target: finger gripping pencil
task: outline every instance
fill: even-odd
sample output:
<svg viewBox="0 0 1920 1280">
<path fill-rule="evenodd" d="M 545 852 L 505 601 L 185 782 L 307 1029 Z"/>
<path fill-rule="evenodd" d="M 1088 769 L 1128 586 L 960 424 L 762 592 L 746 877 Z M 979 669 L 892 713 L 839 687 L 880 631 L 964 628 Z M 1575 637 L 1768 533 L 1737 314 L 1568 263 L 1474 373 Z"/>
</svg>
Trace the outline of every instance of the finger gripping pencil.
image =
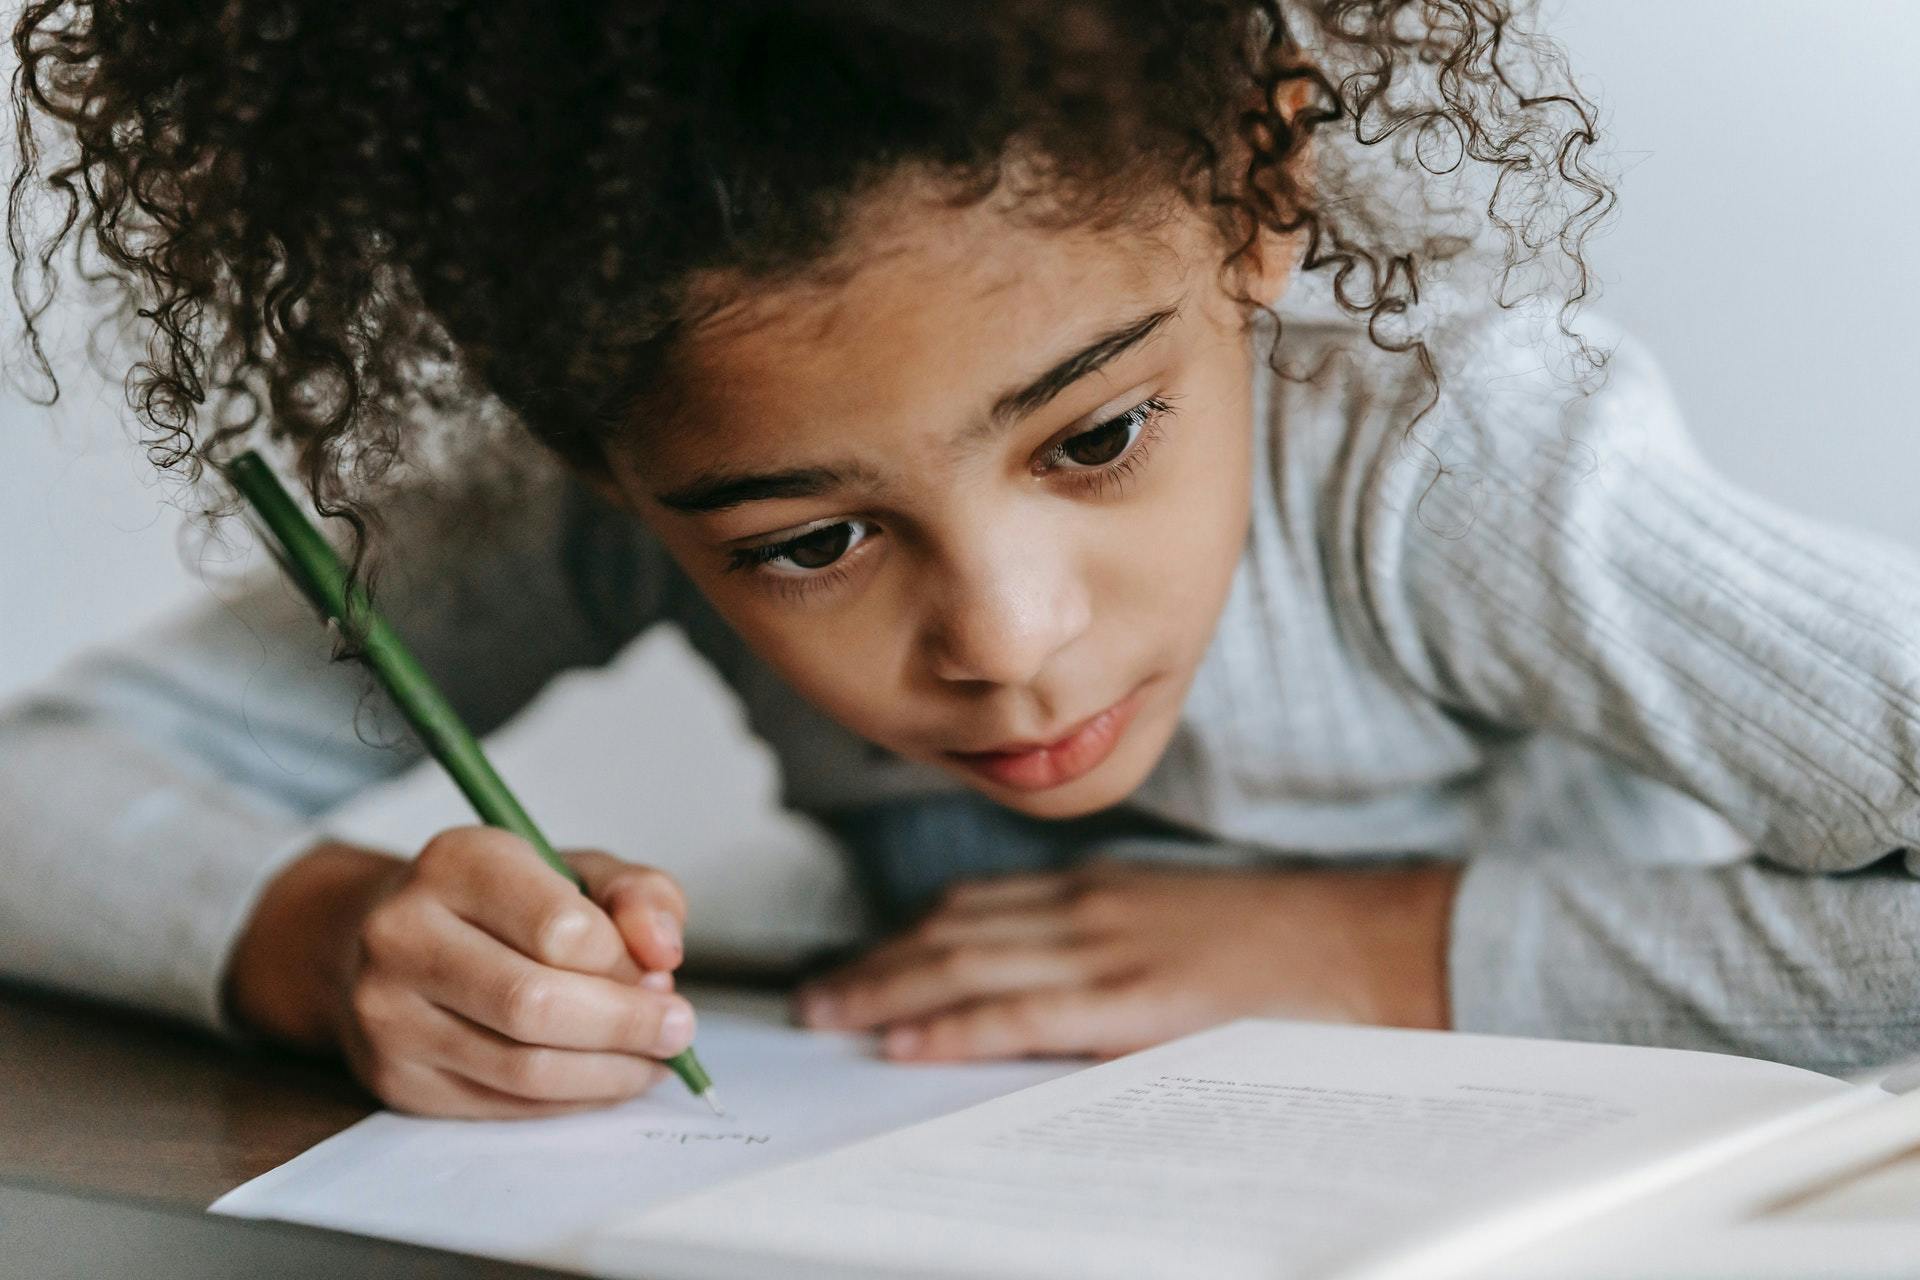
<svg viewBox="0 0 1920 1280">
<path fill-rule="evenodd" d="M 445 769 L 483 822 L 527 840 L 546 863 L 585 892 L 583 879 L 560 857 L 494 769 L 473 735 L 371 602 L 360 585 L 352 581 L 334 549 L 293 500 L 269 466 L 255 453 L 247 450 L 222 469 L 279 544 L 281 565 L 322 614 L 337 622 L 360 648 L 366 661 L 434 759 Z M 720 1114 L 711 1080 L 690 1047 L 665 1062 L 688 1088 Z"/>
</svg>

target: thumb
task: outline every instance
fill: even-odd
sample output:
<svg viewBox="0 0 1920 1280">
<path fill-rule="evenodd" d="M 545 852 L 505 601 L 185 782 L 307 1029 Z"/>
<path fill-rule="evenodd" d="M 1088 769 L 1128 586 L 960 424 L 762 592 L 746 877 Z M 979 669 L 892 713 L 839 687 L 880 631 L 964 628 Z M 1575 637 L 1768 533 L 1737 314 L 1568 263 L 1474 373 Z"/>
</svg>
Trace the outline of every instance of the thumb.
<svg viewBox="0 0 1920 1280">
<path fill-rule="evenodd" d="M 575 851 L 562 856 L 584 879 L 587 893 L 613 921 L 638 968 L 648 971 L 669 971 L 680 965 L 684 955 L 685 896 L 672 878 L 656 869 L 622 860 L 602 851 Z"/>
</svg>

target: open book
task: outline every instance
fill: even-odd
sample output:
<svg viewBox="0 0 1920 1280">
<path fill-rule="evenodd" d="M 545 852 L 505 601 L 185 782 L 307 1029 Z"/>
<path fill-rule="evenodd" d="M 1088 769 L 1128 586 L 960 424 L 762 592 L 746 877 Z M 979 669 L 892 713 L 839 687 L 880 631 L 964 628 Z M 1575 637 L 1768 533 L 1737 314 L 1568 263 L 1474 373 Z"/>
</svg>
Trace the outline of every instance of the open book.
<svg viewBox="0 0 1920 1280">
<path fill-rule="evenodd" d="M 1636 1274 L 1624 1245 L 1662 1223 L 1721 1221 L 1802 1195 L 1825 1179 L 1920 1146 L 1920 1098 L 1767 1062 L 1708 1053 L 1255 1020 L 1235 1023 L 822 1154 L 664 1200 L 593 1229 L 579 1259 L 600 1274 L 660 1277 L 910 1275 L 950 1277 L 1420 1277 L 1563 1273 L 1578 1260 L 1583 1274 Z"/>
</svg>

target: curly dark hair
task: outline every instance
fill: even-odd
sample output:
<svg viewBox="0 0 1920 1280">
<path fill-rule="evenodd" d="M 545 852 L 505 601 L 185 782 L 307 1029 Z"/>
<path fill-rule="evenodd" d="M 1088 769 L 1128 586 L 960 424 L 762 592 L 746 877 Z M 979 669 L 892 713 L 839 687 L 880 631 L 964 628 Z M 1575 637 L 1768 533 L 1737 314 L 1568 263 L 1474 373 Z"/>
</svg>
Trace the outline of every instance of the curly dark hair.
<svg viewBox="0 0 1920 1280">
<path fill-rule="evenodd" d="M 1589 289 L 1581 244 L 1613 199 L 1593 161 L 1594 115 L 1553 46 L 1499 0 L 571 0 L 564 4 L 457 0 L 32 0 L 13 29 L 18 160 L 7 221 L 26 342 L 49 378 L 36 327 L 58 286 L 60 260 L 115 279 L 148 344 L 129 385 L 155 461 L 195 470 L 241 440 L 265 434 L 285 445 L 323 509 L 355 513 L 367 486 L 410 446 L 412 410 L 503 408 L 573 467 L 597 467 L 608 434 L 632 428 L 634 404 L 669 372 L 676 339 L 701 321 L 689 280 L 714 269 L 757 283 L 808 270 L 831 251 L 857 198 L 908 166 L 964 203 L 1017 184 L 1038 215 L 1066 221 L 1124 220 L 1146 191 L 1180 195 L 1216 217 L 1229 263 L 1264 229 L 1301 234 L 1304 271 L 1325 273 L 1341 306 L 1368 321 L 1375 341 L 1433 364 L 1409 315 L 1423 288 L 1490 228 L 1503 301 L 1548 297 L 1565 320 Z M 29 209 L 46 189 L 56 196 L 51 221 Z"/>
</svg>

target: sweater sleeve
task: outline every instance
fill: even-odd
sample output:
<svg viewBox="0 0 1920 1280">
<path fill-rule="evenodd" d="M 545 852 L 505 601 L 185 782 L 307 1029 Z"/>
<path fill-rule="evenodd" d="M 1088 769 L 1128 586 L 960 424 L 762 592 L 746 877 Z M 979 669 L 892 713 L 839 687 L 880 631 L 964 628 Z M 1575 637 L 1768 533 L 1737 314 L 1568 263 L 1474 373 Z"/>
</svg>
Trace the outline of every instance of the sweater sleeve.
<svg viewBox="0 0 1920 1280">
<path fill-rule="evenodd" d="M 1721 481 L 1691 451 L 1657 369 L 1635 345 L 1619 345 L 1605 387 L 1580 400 L 1556 391 L 1519 345 L 1482 338 L 1499 352 L 1461 379 L 1405 447 L 1381 450 L 1359 520 L 1367 599 L 1393 659 L 1421 688 L 1460 717 L 1501 731 L 1558 734 L 1691 795 L 1722 815 L 1749 840 L 1758 861 L 1719 869 L 1643 868 L 1574 851 L 1490 850 L 1469 865 L 1456 908 L 1451 977 L 1457 1021 L 1464 1028 L 1719 1047 L 1835 1067 L 1912 1051 L 1920 986 L 1911 940 L 1920 935 L 1920 886 L 1894 857 L 1920 845 L 1920 569 L 1908 554 L 1789 516 Z"/>
<path fill-rule="evenodd" d="M 306 603 L 277 576 L 259 576 L 179 617 L 80 657 L 0 713 L 0 973 L 221 1027 L 224 964 L 258 894 L 280 867 L 321 838 L 321 815 L 365 786 L 406 768 L 420 753 L 359 665 L 333 661 L 331 641 Z M 636 564 L 617 620 L 592 604 L 575 563 L 594 513 L 579 496 L 557 488 L 486 531 L 394 537 L 409 568 L 380 575 L 376 600 L 461 713 L 482 734 L 502 722 L 563 668 L 605 662 L 651 612 L 661 588 L 658 563 Z"/>
</svg>

